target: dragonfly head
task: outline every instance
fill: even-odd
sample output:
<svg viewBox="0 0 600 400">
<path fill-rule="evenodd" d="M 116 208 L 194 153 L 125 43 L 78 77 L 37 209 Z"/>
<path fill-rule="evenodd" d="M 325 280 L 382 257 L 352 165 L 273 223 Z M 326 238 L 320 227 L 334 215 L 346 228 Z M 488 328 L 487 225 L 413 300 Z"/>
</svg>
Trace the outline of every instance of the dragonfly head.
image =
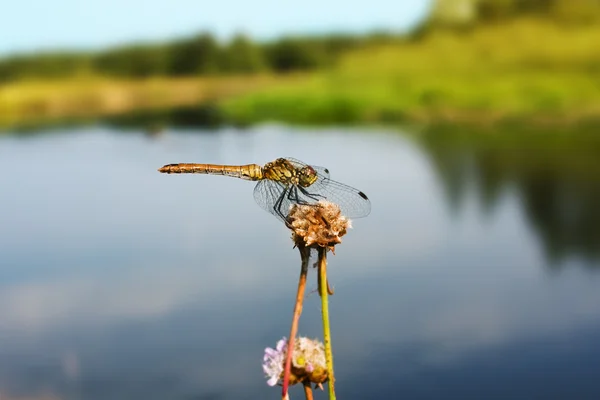
<svg viewBox="0 0 600 400">
<path fill-rule="evenodd" d="M 303 166 L 298 172 L 298 185 L 305 188 L 310 186 L 315 183 L 318 177 L 317 172 L 310 166 Z"/>
</svg>

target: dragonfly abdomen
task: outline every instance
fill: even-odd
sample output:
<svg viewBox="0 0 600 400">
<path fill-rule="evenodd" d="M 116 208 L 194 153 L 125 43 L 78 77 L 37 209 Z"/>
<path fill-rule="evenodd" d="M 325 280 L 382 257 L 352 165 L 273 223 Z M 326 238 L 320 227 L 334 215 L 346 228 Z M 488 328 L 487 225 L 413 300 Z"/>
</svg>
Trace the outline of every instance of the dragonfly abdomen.
<svg viewBox="0 0 600 400">
<path fill-rule="evenodd" d="M 177 164 L 168 164 L 158 169 L 159 172 L 168 174 L 175 173 L 179 174 L 184 173 L 208 174 L 215 175 L 222 175 L 249 180 L 259 180 L 263 179 L 262 167 L 256 164 L 242 165 L 238 166 L 206 164 L 186 163 L 181 163 Z"/>
</svg>

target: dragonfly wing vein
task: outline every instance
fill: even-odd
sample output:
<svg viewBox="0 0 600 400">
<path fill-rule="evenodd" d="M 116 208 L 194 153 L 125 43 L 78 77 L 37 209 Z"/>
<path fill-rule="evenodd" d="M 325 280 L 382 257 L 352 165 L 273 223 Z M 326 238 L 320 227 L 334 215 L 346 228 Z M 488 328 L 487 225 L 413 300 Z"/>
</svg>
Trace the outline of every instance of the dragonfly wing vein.
<svg viewBox="0 0 600 400">
<path fill-rule="evenodd" d="M 265 179 L 259 182 L 254 189 L 254 197 L 257 204 L 266 211 L 274 215 L 280 219 L 284 219 L 278 212 L 279 208 L 278 202 L 280 198 L 284 193 L 286 188 L 285 185 L 275 181 Z"/>
<path fill-rule="evenodd" d="M 370 201 L 364 193 L 352 187 L 327 178 L 320 178 L 312 185 L 305 189 L 310 193 L 314 193 L 320 195 L 326 200 L 339 205 L 343 215 L 352 218 L 358 218 L 367 216 L 371 210 L 371 206 Z"/>
</svg>

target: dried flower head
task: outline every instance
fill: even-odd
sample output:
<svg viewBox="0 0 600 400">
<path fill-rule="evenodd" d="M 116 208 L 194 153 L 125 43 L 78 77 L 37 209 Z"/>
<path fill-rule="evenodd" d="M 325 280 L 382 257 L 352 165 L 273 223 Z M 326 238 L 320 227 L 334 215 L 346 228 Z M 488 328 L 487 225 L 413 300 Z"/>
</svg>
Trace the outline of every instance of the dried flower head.
<svg viewBox="0 0 600 400">
<path fill-rule="evenodd" d="M 300 337 L 295 341 L 294 348 L 294 352 L 292 356 L 292 365 L 290 377 L 290 385 L 302 382 L 307 381 L 320 385 L 327 380 L 327 375 L 324 345 L 320 341 L 311 339 L 304 337 Z M 285 337 L 277 343 L 276 349 L 266 348 L 263 360 L 263 370 L 268 378 L 267 384 L 273 386 L 280 382 L 283 377 L 285 358 L 287 351 L 287 340 Z"/>
<path fill-rule="evenodd" d="M 306 246 L 316 245 L 332 249 L 337 244 L 341 243 L 341 237 L 346 234 L 347 229 L 351 228 L 351 221 L 346 217 L 341 214 L 341 210 L 337 204 L 326 201 L 319 201 L 318 203 L 310 205 L 300 205 L 296 204 L 292 205 L 288 218 L 288 225 L 292 231 L 292 239 L 296 244 L 300 243 Z"/>
</svg>

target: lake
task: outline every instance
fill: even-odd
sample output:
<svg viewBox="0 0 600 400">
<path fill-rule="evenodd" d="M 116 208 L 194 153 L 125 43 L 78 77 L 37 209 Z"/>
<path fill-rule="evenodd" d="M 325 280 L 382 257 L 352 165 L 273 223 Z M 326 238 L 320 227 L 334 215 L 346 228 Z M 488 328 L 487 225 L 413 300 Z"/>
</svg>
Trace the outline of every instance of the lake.
<svg viewBox="0 0 600 400">
<path fill-rule="evenodd" d="M 357 220 L 329 260 L 330 281 L 336 293 L 330 300 L 337 394 L 340 399 L 393 398 L 416 399 L 600 399 L 600 171 L 600 148 L 594 135 L 539 132 L 527 136 L 360 128 L 296 128 L 273 124 L 249 128 L 173 128 L 154 135 L 133 127 L 100 124 L 85 127 L 55 128 L 0 136 L 0 399 L 280 399 L 280 389 L 268 387 L 261 368 L 263 351 L 288 334 L 301 260 L 284 225 L 253 202 L 253 182 L 218 176 L 158 174 L 157 167 L 173 162 L 233 164 L 263 163 L 287 156 L 328 167 L 334 179 L 363 190 L 372 201 L 372 215 Z M 315 271 L 311 269 L 300 330 L 302 336 L 322 337 Z M 291 398 L 304 398 L 301 387 L 292 387 Z"/>
</svg>

